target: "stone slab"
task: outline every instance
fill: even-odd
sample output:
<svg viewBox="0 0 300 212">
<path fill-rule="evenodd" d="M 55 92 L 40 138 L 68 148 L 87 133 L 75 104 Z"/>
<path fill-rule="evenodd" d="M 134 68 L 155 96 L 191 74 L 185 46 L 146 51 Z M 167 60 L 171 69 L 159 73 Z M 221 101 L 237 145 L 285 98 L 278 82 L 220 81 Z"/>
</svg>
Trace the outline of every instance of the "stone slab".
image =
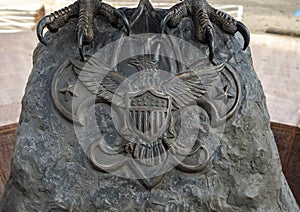
<svg viewBox="0 0 300 212">
<path fill-rule="evenodd" d="M 214 129 L 213 136 L 208 144 L 213 145 L 212 156 L 208 167 L 202 171 L 188 174 L 175 169 L 166 174 L 164 179 L 152 190 L 147 190 L 139 180 L 123 178 L 96 170 L 82 148 L 74 131 L 74 125 L 63 118 L 55 108 L 50 95 L 52 78 L 61 65 L 67 60 L 78 57 L 78 51 L 76 41 L 72 36 L 77 23 L 73 20 L 57 34 L 47 35 L 51 44 L 47 47 L 40 45 L 36 48 L 34 56 L 34 65 L 23 101 L 23 108 L 15 144 L 15 150 L 11 177 L 7 185 L 1 205 L 4 210 L 11 209 L 18 211 L 45 210 L 95 210 L 100 209 L 105 211 L 118 210 L 168 210 L 191 211 L 195 210 L 236 211 L 299 211 L 298 207 L 282 173 L 279 156 L 272 133 L 263 90 L 256 74 L 253 69 L 250 50 L 241 51 L 242 38 L 238 36 L 224 35 L 216 28 L 216 57 L 230 66 L 234 67 L 232 73 L 240 84 L 235 88 L 242 93 L 237 110 L 225 124 L 223 129 Z M 172 31 L 178 35 L 186 35 L 189 40 L 193 34 L 188 24 L 182 24 L 177 31 Z M 203 60 L 207 64 L 206 45 L 196 42 Z M 99 33 L 103 25 L 95 24 Z M 104 25 L 111 30 L 112 36 L 114 32 L 109 25 Z M 93 127 L 106 128 L 97 124 Z M 188 23 L 190 19 L 183 19 Z M 92 135 L 88 138 L 94 139 Z"/>
</svg>

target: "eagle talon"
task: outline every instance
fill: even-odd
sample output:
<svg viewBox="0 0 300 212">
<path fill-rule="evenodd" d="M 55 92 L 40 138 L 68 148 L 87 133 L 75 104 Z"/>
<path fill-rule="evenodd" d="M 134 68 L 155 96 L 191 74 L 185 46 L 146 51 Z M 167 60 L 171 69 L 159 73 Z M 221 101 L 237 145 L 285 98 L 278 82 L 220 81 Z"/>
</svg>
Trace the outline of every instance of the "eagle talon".
<svg viewBox="0 0 300 212">
<path fill-rule="evenodd" d="M 249 31 L 245 25 L 224 12 L 218 10 L 212 7 L 204 0 L 184 0 L 177 4 L 172 7 L 166 12 L 164 17 L 161 22 L 161 28 L 163 33 L 167 24 L 174 27 L 178 25 L 183 17 L 190 17 L 195 25 L 196 32 L 196 39 L 203 43 L 208 43 L 209 51 L 209 59 L 213 61 L 214 53 L 214 36 L 212 27 L 212 23 L 217 24 L 223 32 L 234 35 L 237 31 L 241 33 L 244 39 L 244 43 L 243 50 L 247 48 L 250 42 L 250 35 Z"/>
<path fill-rule="evenodd" d="M 68 22 L 72 18 L 78 18 L 77 33 L 77 37 L 79 52 L 82 59 L 85 59 L 83 52 L 83 45 L 90 42 L 94 39 L 93 26 L 94 16 L 98 15 L 102 15 L 105 20 L 109 22 L 113 25 L 119 20 L 124 27 L 124 31 L 126 35 L 130 34 L 129 22 L 126 16 L 122 12 L 107 4 L 103 3 L 99 0 L 77 0 L 74 4 L 52 13 L 48 15 L 41 19 L 37 26 L 37 36 L 40 42 L 47 45 L 46 41 L 43 34 L 44 29 L 47 28 L 51 32 L 56 32 Z"/>
<path fill-rule="evenodd" d="M 249 46 L 250 40 L 250 33 L 248 29 L 242 22 L 238 21 L 237 22 L 237 31 L 239 31 L 243 37 L 244 41 L 244 43 L 243 50 L 244 50 Z"/>
<path fill-rule="evenodd" d="M 50 15 L 45 16 L 43 19 L 42 18 L 39 22 L 37 26 L 37 31 L 36 29 L 38 40 L 39 38 L 39 41 L 45 45 L 47 45 L 47 43 L 45 39 L 43 34 L 44 30 L 53 20 L 52 16 Z"/>
<path fill-rule="evenodd" d="M 124 13 L 121 12 L 117 10 L 114 11 L 115 16 L 116 16 L 122 21 L 124 28 L 123 28 L 126 35 L 129 36 L 130 34 L 130 27 L 129 22 L 127 18 Z"/>
<path fill-rule="evenodd" d="M 167 24 L 170 19 L 171 19 L 174 14 L 175 13 L 170 12 L 168 13 L 167 13 L 161 22 L 160 26 L 161 24 L 161 31 L 164 32 Z"/>
<path fill-rule="evenodd" d="M 79 30 L 77 34 L 78 40 L 78 47 L 80 55 L 83 61 L 85 61 L 85 58 L 83 52 L 84 35 L 84 31 L 83 30 Z"/>
<path fill-rule="evenodd" d="M 213 30 L 211 28 L 207 28 L 205 32 L 205 35 L 208 42 L 209 48 L 209 60 L 212 61 L 214 57 L 214 37 Z"/>
</svg>

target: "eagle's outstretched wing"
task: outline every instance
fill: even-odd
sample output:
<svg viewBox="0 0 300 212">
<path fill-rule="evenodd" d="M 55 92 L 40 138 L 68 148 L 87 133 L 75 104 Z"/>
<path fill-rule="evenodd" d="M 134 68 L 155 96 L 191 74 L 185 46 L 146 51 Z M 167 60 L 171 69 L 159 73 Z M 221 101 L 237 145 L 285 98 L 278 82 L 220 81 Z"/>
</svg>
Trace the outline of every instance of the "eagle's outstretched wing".
<svg viewBox="0 0 300 212">
<path fill-rule="evenodd" d="M 118 94 L 117 90 L 121 83 L 127 80 L 124 76 L 119 73 L 108 68 L 104 65 L 97 62 L 90 61 L 86 63 L 76 60 L 71 60 L 74 70 L 78 76 L 78 78 L 87 89 L 93 94 L 104 99 L 109 102 L 120 106 L 123 104 L 124 98 Z"/>
<path fill-rule="evenodd" d="M 164 92 L 172 97 L 172 103 L 175 108 L 179 109 L 198 99 L 202 96 L 206 94 L 207 90 L 219 77 L 221 72 L 224 68 L 224 64 L 214 66 L 203 69 L 195 69 L 191 71 L 184 72 L 177 75 L 172 78 L 164 83 Z"/>
</svg>

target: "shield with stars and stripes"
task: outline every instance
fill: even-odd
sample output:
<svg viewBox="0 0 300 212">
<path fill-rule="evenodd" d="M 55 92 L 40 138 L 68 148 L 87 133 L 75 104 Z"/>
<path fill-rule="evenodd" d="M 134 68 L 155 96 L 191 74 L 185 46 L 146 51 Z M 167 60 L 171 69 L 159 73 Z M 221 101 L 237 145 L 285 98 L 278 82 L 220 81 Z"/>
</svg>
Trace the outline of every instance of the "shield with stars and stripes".
<svg viewBox="0 0 300 212">
<path fill-rule="evenodd" d="M 153 90 L 147 90 L 137 93 L 128 95 L 128 103 L 129 121 L 131 128 L 140 138 L 146 142 L 151 142 L 155 140 L 163 134 L 166 129 L 167 123 L 169 119 L 169 112 L 171 103 L 171 99 L 170 97 L 157 92 Z"/>
</svg>

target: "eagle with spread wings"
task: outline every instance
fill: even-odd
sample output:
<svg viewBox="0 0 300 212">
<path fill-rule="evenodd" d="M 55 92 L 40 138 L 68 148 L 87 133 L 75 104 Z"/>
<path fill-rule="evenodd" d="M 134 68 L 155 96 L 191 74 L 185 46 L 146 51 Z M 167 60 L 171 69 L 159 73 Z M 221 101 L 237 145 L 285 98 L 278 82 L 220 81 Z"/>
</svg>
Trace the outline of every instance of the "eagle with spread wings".
<svg viewBox="0 0 300 212">
<path fill-rule="evenodd" d="M 205 67 L 201 67 L 191 68 L 187 71 L 174 75 L 168 79 L 159 83 L 159 87 L 153 88 L 160 91 L 163 95 L 170 96 L 172 101 L 172 105 L 174 109 L 179 109 L 195 101 L 206 94 L 209 87 L 211 87 L 220 76 L 221 71 L 224 69 L 225 65 L 223 64 Z M 79 81 L 93 94 L 107 101 L 120 107 L 126 107 L 125 102 L 124 90 L 117 91 L 122 83 L 129 84 L 133 82 L 121 74 L 120 72 L 114 71 L 106 66 L 97 61 L 92 61 L 84 62 L 77 60 L 71 60 L 74 70 L 78 76 Z M 146 73 L 157 71 L 156 69 L 145 68 L 145 70 L 139 70 Z M 141 59 L 137 59 L 131 64 L 133 65 L 141 63 Z M 161 80 L 157 78 L 156 81 Z"/>
</svg>

